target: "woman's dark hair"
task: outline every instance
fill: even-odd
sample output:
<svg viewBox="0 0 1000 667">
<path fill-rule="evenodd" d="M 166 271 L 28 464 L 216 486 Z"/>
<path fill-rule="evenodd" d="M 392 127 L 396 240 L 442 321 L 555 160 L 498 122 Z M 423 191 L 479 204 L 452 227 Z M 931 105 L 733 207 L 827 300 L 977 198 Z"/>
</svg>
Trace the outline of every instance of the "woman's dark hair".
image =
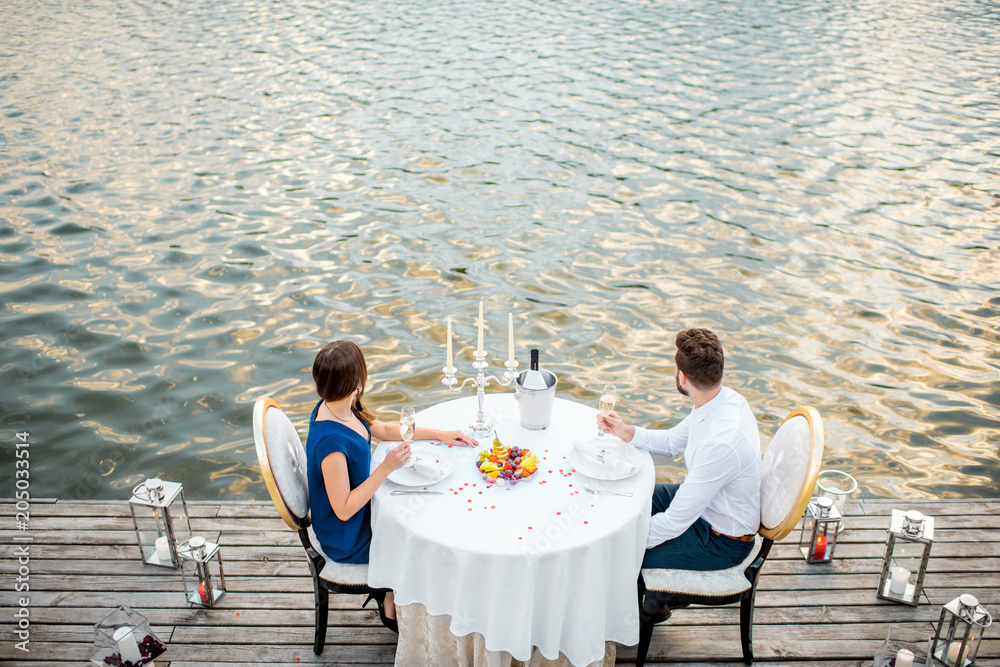
<svg viewBox="0 0 1000 667">
<path fill-rule="evenodd" d="M 358 345 L 350 341 L 339 340 L 329 343 L 318 352 L 313 363 L 312 373 L 319 397 L 325 401 L 335 401 L 358 392 L 352 406 L 352 412 L 370 426 L 376 417 L 361 403 L 367 378 L 367 366 L 362 351 Z"/>
<path fill-rule="evenodd" d="M 722 381 L 724 366 L 723 348 L 719 339 L 712 331 L 700 327 L 679 332 L 676 338 L 676 348 L 675 361 L 677 368 L 685 374 L 690 382 L 698 389 L 705 390 L 719 385 Z"/>
</svg>

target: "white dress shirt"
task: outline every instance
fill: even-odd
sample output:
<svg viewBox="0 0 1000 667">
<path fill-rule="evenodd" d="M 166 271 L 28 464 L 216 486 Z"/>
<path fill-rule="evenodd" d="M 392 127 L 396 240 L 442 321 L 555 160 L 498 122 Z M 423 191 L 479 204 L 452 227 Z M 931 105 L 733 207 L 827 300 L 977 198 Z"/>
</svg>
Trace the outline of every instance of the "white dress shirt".
<svg viewBox="0 0 1000 667">
<path fill-rule="evenodd" d="M 636 447 L 658 454 L 673 457 L 683 454 L 688 472 L 667 510 L 651 517 L 646 549 L 651 548 L 682 534 L 701 516 L 717 531 L 730 536 L 741 536 L 757 532 L 760 524 L 760 497 L 761 453 L 757 424 L 747 400 L 729 387 L 722 387 L 719 393 L 707 403 L 693 410 L 680 424 L 668 430 L 652 430 L 636 427 L 632 442 Z"/>
</svg>

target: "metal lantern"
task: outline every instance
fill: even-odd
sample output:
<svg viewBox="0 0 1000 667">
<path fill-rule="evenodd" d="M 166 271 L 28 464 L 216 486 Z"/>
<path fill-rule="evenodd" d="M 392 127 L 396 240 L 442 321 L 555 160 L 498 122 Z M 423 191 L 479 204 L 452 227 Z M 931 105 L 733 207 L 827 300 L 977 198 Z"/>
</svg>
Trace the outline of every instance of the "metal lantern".
<svg viewBox="0 0 1000 667">
<path fill-rule="evenodd" d="M 89 662 L 100 667 L 111 665 L 121 667 L 141 667 L 154 664 L 154 659 L 164 653 L 167 648 L 152 631 L 146 617 L 127 606 L 123 605 L 94 625 L 95 633 L 94 650 Z"/>
<path fill-rule="evenodd" d="M 875 655 L 871 667 L 923 667 L 929 664 L 931 636 L 929 634 L 905 628 L 890 626 L 887 638 Z"/>
<path fill-rule="evenodd" d="M 176 568 L 180 566 L 176 546 L 179 540 L 188 538 L 191 533 L 189 516 L 181 484 L 151 478 L 134 488 L 129 504 L 141 556 L 146 564 Z M 180 507 L 172 505 L 179 497 Z"/>
<path fill-rule="evenodd" d="M 828 497 L 812 498 L 808 505 L 803 522 L 799 546 L 800 550 L 808 563 L 826 563 L 831 561 L 836 543 L 838 525 L 842 518 L 840 513 L 834 505 L 834 501 Z"/>
<path fill-rule="evenodd" d="M 189 604 L 212 608 L 226 590 L 221 555 L 218 544 L 207 542 L 203 537 L 195 536 L 177 546 L 182 564 L 182 581 L 186 600 Z M 214 568 L 215 574 L 211 573 Z"/>
<path fill-rule="evenodd" d="M 948 667 L 966 667 L 974 663 L 981 641 L 983 632 L 992 622 L 991 616 L 978 602 L 974 596 L 965 594 L 948 603 L 943 607 L 931 648 L 931 653 L 935 661 Z"/>
<path fill-rule="evenodd" d="M 894 509 L 892 511 L 885 553 L 883 559 L 877 593 L 878 598 L 907 604 L 913 606 L 918 605 L 933 540 L 934 519 L 914 510 L 905 512 Z"/>
<path fill-rule="evenodd" d="M 830 497 L 834 502 L 834 506 L 843 517 L 848 497 L 857 490 L 858 485 L 856 480 L 846 472 L 835 470 L 824 470 L 819 473 L 816 484 L 819 491 L 816 495 Z M 837 530 L 838 534 L 844 531 L 845 524 L 841 520 Z"/>
</svg>

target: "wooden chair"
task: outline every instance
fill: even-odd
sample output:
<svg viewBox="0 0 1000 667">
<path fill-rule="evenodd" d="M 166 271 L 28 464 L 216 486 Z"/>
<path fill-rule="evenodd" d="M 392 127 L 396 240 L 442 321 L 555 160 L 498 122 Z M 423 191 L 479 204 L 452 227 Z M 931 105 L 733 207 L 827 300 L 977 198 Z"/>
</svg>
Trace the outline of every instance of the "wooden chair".
<svg viewBox="0 0 1000 667">
<path fill-rule="evenodd" d="M 281 518 L 298 534 L 306 554 L 314 586 L 315 618 L 314 653 L 318 655 L 322 653 L 326 637 L 330 592 L 339 593 L 371 594 L 378 591 L 367 585 L 368 564 L 340 564 L 326 557 L 310 525 L 306 454 L 303 444 L 293 424 L 276 402 L 266 396 L 256 400 L 253 413 L 253 431 L 257 454 L 265 484 Z"/>
<path fill-rule="evenodd" d="M 761 524 L 751 553 L 741 564 L 724 570 L 700 571 L 642 568 L 639 579 L 640 635 L 636 663 L 637 667 L 643 667 L 647 655 L 654 625 L 664 608 L 673 609 L 691 604 L 717 606 L 740 602 L 740 624 L 743 659 L 748 665 L 753 663 L 752 628 L 755 596 L 759 575 L 774 542 L 780 540 L 792 531 L 803 514 L 814 490 L 822 458 L 824 437 L 821 418 L 816 410 L 810 407 L 803 407 L 794 410 L 785 418 L 763 456 L 761 478 Z"/>
</svg>

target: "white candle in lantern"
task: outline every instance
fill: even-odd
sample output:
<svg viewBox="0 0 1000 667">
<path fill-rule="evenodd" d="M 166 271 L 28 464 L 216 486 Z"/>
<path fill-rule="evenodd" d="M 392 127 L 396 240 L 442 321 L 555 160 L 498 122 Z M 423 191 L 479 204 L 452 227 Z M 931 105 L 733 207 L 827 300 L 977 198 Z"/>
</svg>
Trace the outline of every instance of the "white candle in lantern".
<svg viewBox="0 0 1000 667">
<path fill-rule="evenodd" d="M 965 660 L 969 654 L 968 646 L 966 649 L 960 656 L 960 652 L 962 648 L 962 644 L 961 641 L 953 641 L 948 648 L 948 656 L 949 662 L 957 667 L 963 667 Z"/>
<path fill-rule="evenodd" d="M 113 639 L 117 644 L 122 661 L 128 661 L 137 664 L 142 661 L 141 655 L 133 632 L 134 628 L 127 626 L 121 626 L 113 633 Z"/>
<path fill-rule="evenodd" d="M 895 667 L 913 667 L 914 655 L 910 650 L 903 648 L 897 652 L 895 660 Z"/>
<path fill-rule="evenodd" d="M 508 322 L 509 326 L 508 334 L 509 340 L 508 339 L 509 351 L 509 361 L 512 366 L 515 360 L 514 347 L 514 339 L 513 318 L 512 313 L 509 313 L 509 318 Z"/>
<path fill-rule="evenodd" d="M 155 540 L 155 548 L 156 554 L 160 561 L 164 563 L 172 561 L 170 548 L 168 538 L 165 536 L 161 536 Z"/>
<path fill-rule="evenodd" d="M 447 331 L 446 364 L 446 373 L 451 373 L 454 371 L 453 360 L 452 335 L 452 326 L 450 316 L 447 319 Z"/>
<path fill-rule="evenodd" d="M 910 575 L 910 571 L 902 567 L 890 567 L 890 573 L 891 577 L 889 591 L 897 595 L 905 595 Z"/>
<path fill-rule="evenodd" d="M 482 299 L 479 303 L 478 337 L 477 350 L 479 352 L 485 352 L 484 343 L 484 336 L 483 303 Z"/>
</svg>

